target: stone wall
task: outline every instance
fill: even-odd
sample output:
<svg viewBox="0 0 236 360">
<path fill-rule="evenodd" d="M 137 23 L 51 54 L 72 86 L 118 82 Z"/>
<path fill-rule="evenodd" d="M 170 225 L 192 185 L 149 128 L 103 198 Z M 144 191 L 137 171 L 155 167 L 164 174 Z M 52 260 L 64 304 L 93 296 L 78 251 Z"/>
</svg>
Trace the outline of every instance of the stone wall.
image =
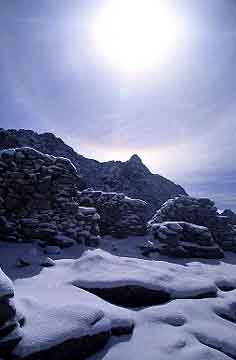
<svg viewBox="0 0 236 360">
<path fill-rule="evenodd" d="M 81 179 L 72 163 L 68 159 L 44 154 L 31 148 L 17 148 L 0 151 L 0 240 L 7 241 L 25 241 L 40 240 L 51 245 L 58 245 L 62 246 L 69 243 L 69 239 L 85 242 L 88 245 L 94 245 L 98 243 L 99 237 L 99 217 L 94 208 L 88 208 L 80 207 L 76 198 L 78 189 L 80 189 Z"/>
<path fill-rule="evenodd" d="M 219 245 L 224 250 L 236 251 L 236 230 L 228 217 L 219 215 L 215 206 L 214 202 L 206 198 L 201 198 L 197 199 L 189 196 L 181 196 L 169 200 L 158 210 L 148 224 L 150 230 L 154 224 L 173 221 L 181 221 L 207 227 L 208 228 L 213 238 L 215 243 Z"/>
<path fill-rule="evenodd" d="M 176 257 L 189 257 L 216 258 L 220 258 L 224 257 L 224 254 L 220 247 L 216 244 L 209 229 L 206 227 L 201 226 L 185 222 L 164 222 L 162 223 L 157 223 L 152 225 L 151 230 L 153 236 L 155 240 L 155 249 L 163 255 L 170 255 Z"/>
<path fill-rule="evenodd" d="M 121 193 L 95 191 L 91 189 L 88 189 L 78 193 L 78 200 L 82 206 L 91 206 L 96 208 L 101 218 L 101 232 L 104 234 L 109 234 L 115 237 L 122 238 L 132 235 L 144 235 L 146 231 L 146 224 L 151 215 L 152 210 L 146 202 L 138 199 L 132 199 Z"/>
<path fill-rule="evenodd" d="M 22 337 L 22 333 L 20 328 L 23 324 L 24 320 L 23 316 L 18 315 L 16 310 L 13 299 L 14 295 L 13 285 L 10 279 L 5 275 L 0 268 L 0 357 L 7 358 L 11 352 L 21 339 Z"/>
</svg>

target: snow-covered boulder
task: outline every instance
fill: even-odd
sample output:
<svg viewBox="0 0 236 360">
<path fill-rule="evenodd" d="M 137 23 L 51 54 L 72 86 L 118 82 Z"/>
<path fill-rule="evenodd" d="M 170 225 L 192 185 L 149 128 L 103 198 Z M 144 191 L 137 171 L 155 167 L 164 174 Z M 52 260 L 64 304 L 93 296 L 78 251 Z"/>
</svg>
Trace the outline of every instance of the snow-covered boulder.
<svg viewBox="0 0 236 360">
<path fill-rule="evenodd" d="M 147 203 L 142 200 L 130 198 L 121 193 L 109 192 L 95 191 L 91 189 L 88 189 L 78 193 L 78 200 L 82 205 L 95 207 L 100 217 L 101 232 L 104 234 L 109 234 L 115 237 L 124 238 L 130 235 L 144 235 L 146 231 L 146 223 L 151 215 L 151 208 Z"/>
<path fill-rule="evenodd" d="M 236 334 L 236 323 L 235 311 L 236 307 L 235 294 L 228 293 L 222 298 L 194 300 L 178 300 L 159 306 L 149 307 L 138 312 L 135 331 L 130 341 L 117 343 L 113 346 L 109 347 L 102 358 L 104 360 L 111 360 L 124 359 L 135 360 L 139 359 L 146 360 L 171 360 L 175 359 L 182 360 L 228 360 L 235 359 L 236 355 L 236 344 L 235 340 Z"/>
<path fill-rule="evenodd" d="M 22 334 L 19 322 L 16 314 L 16 310 L 13 299 L 14 295 L 13 285 L 11 281 L 4 273 L 0 268 L 0 356 L 6 357 L 11 355 L 10 354 L 22 338 Z"/>
<path fill-rule="evenodd" d="M 125 358 L 134 359 L 156 360 L 158 355 L 159 359 L 173 360 L 173 356 L 179 359 L 220 359 L 224 360 L 234 358 L 236 354 L 235 338 L 236 306 L 235 296 L 236 282 L 235 266 L 226 260 L 210 261 L 184 261 L 180 264 L 160 261 L 150 261 L 132 258 L 114 256 L 99 249 L 85 252 L 80 259 L 55 260 L 55 267 L 44 269 L 32 278 L 17 279 L 14 284 L 16 307 L 26 315 L 22 341 L 14 348 L 13 358 L 32 360 L 41 359 L 80 360 L 85 358 L 102 347 L 111 336 L 129 334 L 129 337 L 111 338 L 105 349 L 94 357 L 110 360 Z M 124 306 L 130 306 L 132 298 L 133 306 L 148 304 L 145 297 L 150 295 L 149 304 L 155 305 L 145 309 L 141 308 L 133 310 Z M 165 299 L 157 296 L 159 292 L 169 295 Z M 122 307 L 115 305 L 110 302 L 123 303 Z M 141 294 L 140 289 L 146 291 Z"/>
<path fill-rule="evenodd" d="M 219 215 L 213 201 L 206 198 L 199 198 L 199 199 L 188 196 L 181 196 L 169 200 L 157 211 L 148 224 L 149 229 L 153 227 L 153 225 L 165 222 L 181 221 L 207 227 L 211 233 L 216 244 L 224 250 L 236 251 L 236 230 L 230 221 L 228 217 Z"/>
<path fill-rule="evenodd" d="M 48 360 L 52 359 L 61 360 L 73 359 L 82 360 L 94 353 L 104 346 L 111 335 L 123 335 L 132 333 L 134 326 L 134 320 L 130 311 L 108 303 L 92 294 L 74 286 L 73 281 L 78 276 L 77 261 L 68 259 L 55 261 L 55 267 L 43 268 L 39 274 L 31 278 L 17 279 L 14 284 L 15 290 L 16 306 L 25 314 L 26 320 L 22 329 L 23 335 L 22 341 L 18 344 L 13 353 L 14 359 L 22 359 L 33 360 L 44 359 Z"/>
<path fill-rule="evenodd" d="M 189 298 L 212 297 L 216 296 L 217 290 L 216 286 L 212 280 L 197 275 L 182 266 L 168 263 L 115 256 L 98 249 L 97 250 L 85 252 L 83 256 L 74 263 L 76 270 L 76 275 L 72 281 L 74 285 L 84 289 L 112 303 L 119 305 L 133 307 L 162 304 L 172 299 L 181 298 Z"/>
</svg>

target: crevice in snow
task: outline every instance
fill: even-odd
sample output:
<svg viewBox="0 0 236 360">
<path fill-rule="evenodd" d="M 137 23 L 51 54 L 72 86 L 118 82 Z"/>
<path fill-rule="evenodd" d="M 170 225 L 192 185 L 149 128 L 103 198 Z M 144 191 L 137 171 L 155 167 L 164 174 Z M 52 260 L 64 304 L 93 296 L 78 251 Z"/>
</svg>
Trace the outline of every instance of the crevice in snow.
<svg viewBox="0 0 236 360">
<path fill-rule="evenodd" d="M 178 300 L 178 297 L 174 298 L 167 292 L 163 290 L 157 290 L 147 288 L 140 286 L 128 285 L 124 285 L 124 286 L 104 288 L 88 288 L 82 287 L 80 288 L 95 295 L 112 304 L 127 308 L 131 308 L 137 311 L 144 308 L 151 306 L 159 305 L 163 305 L 169 302 L 174 300 Z M 198 299 L 215 298 L 216 296 L 215 292 L 209 292 L 208 293 L 196 295 L 191 297 L 181 298 L 182 300 L 184 299 L 188 300 L 193 299 Z"/>
<path fill-rule="evenodd" d="M 235 286 L 234 286 L 228 282 L 226 281 L 222 282 L 216 282 L 216 286 L 222 291 L 227 292 L 235 290 Z"/>
<path fill-rule="evenodd" d="M 127 286 L 123 285 L 125 286 L 106 288 L 86 288 L 82 287 L 82 289 L 91 293 L 95 295 L 112 304 L 120 306 L 133 308 L 134 307 L 140 307 L 158 305 L 168 303 L 171 299 L 170 294 L 162 290 L 156 290 L 145 288 L 141 286 L 135 286 L 131 285 Z"/>
</svg>

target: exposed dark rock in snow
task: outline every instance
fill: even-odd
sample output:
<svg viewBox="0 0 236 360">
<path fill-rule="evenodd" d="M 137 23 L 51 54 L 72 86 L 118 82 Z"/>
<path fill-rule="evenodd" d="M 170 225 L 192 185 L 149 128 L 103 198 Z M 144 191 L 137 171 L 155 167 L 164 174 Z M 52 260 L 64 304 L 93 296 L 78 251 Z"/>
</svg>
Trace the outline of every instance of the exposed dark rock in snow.
<svg viewBox="0 0 236 360">
<path fill-rule="evenodd" d="M 63 247 L 70 246 L 75 241 L 86 243 L 89 246 L 94 244 L 96 239 L 99 243 L 99 229 L 98 222 L 99 218 L 95 208 L 86 209 L 80 206 L 76 200 L 77 192 L 80 187 L 81 181 L 76 169 L 68 159 L 56 157 L 42 153 L 31 148 L 15 148 L 0 151 L 0 239 L 6 241 L 27 241 L 40 240 L 49 244 Z"/>
<path fill-rule="evenodd" d="M 189 196 L 182 196 L 169 200 L 158 210 L 149 223 L 149 227 L 151 228 L 157 224 L 165 222 L 182 221 L 206 227 L 209 229 L 216 244 L 224 250 L 236 251 L 236 231 L 229 219 L 225 216 L 219 215 L 215 206 L 214 202 L 206 198 L 201 198 L 197 199 Z M 218 249 L 213 250 L 206 249 L 209 254 L 212 250 L 216 254 L 219 253 Z M 197 251 L 198 253 L 200 244 L 198 240 L 198 247 Z M 167 238 L 170 238 L 171 243 L 171 237 L 166 234 Z M 206 253 L 202 248 L 202 254 Z M 203 240 L 200 241 L 204 247 Z M 192 251 L 189 247 L 190 253 Z"/>
<path fill-rule="evenodd" d="M 144 235 L 146 231 L 146 224 L 152 213 L 150 206 L 142 200 L 128 198 L 123 193 L 105 193 L 101 191 L 95 191 L 88 189 L 78 193 L 78 200 L 81 205 L 95 207 L 101 217 L 100 225 L 102 234 L 110 234 L 118 238 L 123 238 L 129 235 Z"/>
<path fill-rule="evenodd" d="M 42 152 L 70 159 L 79 171 L 82 176 L 84 181 L 79 183 L 81 187 L 92 187 L 98 190 L 109 192 L 115 192 L 122 193 L 133 198 L 141 199 L 149 203 L 154 211 L 162 205 L 168 199 L 178 195 L 187 194 L 182 187 L 159 175 L 151 173 L 148 169 L 142 162 L 138 155 L 133 155 L 127 162 L 116 161 L 112 161 L 101 163 L 92 159 L 88 159 L 78 154 L 69 146 L 64 143 L 61 139 L 50 133 L 39 134 L 30 130 L 2 130 L 0 132 L 0 149 L 19 147 L 31 147 Z"/>
<path fill-rule="evenodd" d="M 13 299 L 14 295 L 13 285 L 10 279 L 3 273 L 0 268 L 0 355 L 7 358 L 15 347 L 18 344 L 22 337 L 22 332 L 21 334 L 20 325 L 16 313 L 16 309 L 14 305 Z"/>
<path fill-rule="evenodd" d="M 83 288 L 92 293 L 113 304 L 122 306 L 127 307 L 139 307 L 156 305 L 165 303 L 171 299 L 170 295 L 167 291 L 163 290 L 155 290 L 136 285 L 129 284 L 131 285 L 117 286 L 105 288 Z"/>
</svg>

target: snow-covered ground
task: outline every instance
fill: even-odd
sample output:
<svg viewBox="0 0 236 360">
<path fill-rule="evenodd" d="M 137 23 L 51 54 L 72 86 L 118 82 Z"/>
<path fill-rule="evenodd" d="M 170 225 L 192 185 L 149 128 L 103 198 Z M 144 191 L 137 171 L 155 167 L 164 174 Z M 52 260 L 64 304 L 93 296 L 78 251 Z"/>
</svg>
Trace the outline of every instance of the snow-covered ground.
<svg viewBox="0 0 236 360">
<path fill-rule="evenodd" d="M 220 260 L 180 259 L 176 260 L 155 255 L 155 260 L 145 260 L 139 247 L 145 245 L 147 239 L 134 237 L 123 240 L 116 240 L 106 236 L 102 241 L 101 249 L 85 251 L 79 244 L 67 249 L 54 256 L 55 265 L 49 268 L 43 268 L 38 264 L 22 267 L 17 266 L 18 259 L 28 253 L 32 253 L 33 244 L 0 244 L 0 264 L 3 270 L 14 282 L 16 308 L 27 317 L 23 330 L 24 337 L 15 350 L 15 354 L 22 357 L 49 348 L 69 339 L 109 331 L 118 327 L 131 328 L 134 323 L 133 333 L 121 336 L 111 336 L 104 349 L 92 356 L 90 360 L 121 360 L 174 360 L 236 359 L 236 287 L 236 255 L 227 252 L 225 258 Z M 143 296 L 140 301 L 145 301 L 145 296 L 151 296 L 154 302 L 151 306 L 140 305 L 138 308 L 116 305 L 117 298 L 123 294 L 123 303 L 130 293 L 134 298 L 140 295 L 140 288 Z M 164 293 L 170 295 L 157 305 L 154 300 Z M 99 296 L 93 295 L 99 290 Z"/>
</svg>

